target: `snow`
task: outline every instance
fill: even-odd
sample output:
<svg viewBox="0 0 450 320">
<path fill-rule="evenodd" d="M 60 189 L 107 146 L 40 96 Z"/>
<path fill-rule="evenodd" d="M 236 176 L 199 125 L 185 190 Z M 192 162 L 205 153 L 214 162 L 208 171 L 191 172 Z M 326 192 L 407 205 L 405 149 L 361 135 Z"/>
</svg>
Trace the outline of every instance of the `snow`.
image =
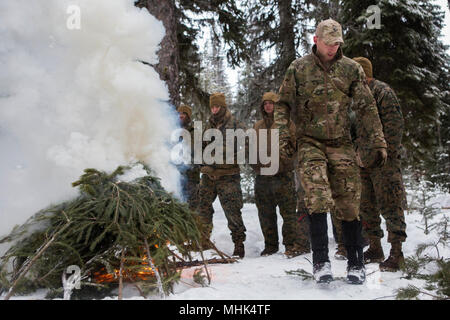
<svg viewBox="0 0 450 320">
<path fill-rule="evenodd" d="M 174 288 L 174 294 L 167 296 L 165 300 L 376 300 L 394 300 L 397 289 L 413 285 L 423 289 L 427 283 L 423 280 L 415 279 L 409 280 L 404 278 L 401 271 L 393 273 L 379 271 L 378 264 L 370 264 L 366 265 L 367 280 L 363 285 L 354 285 L 348 284 L 344 281 L 346 274 L 346 261 L 336 260 L 334 256 L 336 244 L 333 238 L 330 218 L 328 221 L 329 253 L 333 273 L 335 280 L 328 285 L 317 284 L 312 280 L 303 280 L 299 276 L 287 274 L 287 271 L 303 270 L 312 273 L 311 254 L 306 254 L 290 259 L 284 255 L 284 246 L 280 244 L 280 251 L 272 256 L 261 257 L 260 253 L 264 246 L 263 237 L 260 229 L 256 206 L 252 204 L 244 204 L 242 211 L 243 220 L 247 229 L 247 238 L 245 242 L 246 255 L 244 259 L 232 264 L 209 264 L 209 270 L 212 280 L 209 286 L 203 287 L 192 280 L 192 273 L 199 267 L 194 267 L 183 270 L 181 280 Z M 408 237 L 403 247 L 405 257 L 414 255 L 417 245 L 425 243 L 437 241 L 437 235 L 433 232 L 426 236 L 420 228 L 422 219 L 419 213 L 413 212 L 409 214 L 405 213 Z M 228 255 L 232 254 L 233 246 L 223 211 L 218 200 L 214 204 L 215 213 L 213 219 L 214 227 L 211 238 L 218 248 Z M 143 300 L 135 288 L 129 285 L 124 286 L 123 299 L 134 300 Z M 11 298 L 19 300 L 32 299 L 44 299 L 46 291 L 41 290 L 29 296 L 15 296 Z M 450 258 L 450 248 L 440 246 L 440 255 L 446 258 Z M 381 240 L 386 257 L 389 253 L 390 246 L 386 241 L 386 236 Z M 450 202 L 450 194 L 441 194 L 437 196 L 444 204 Z M 281 244 L 282 240 L 281 232 L 282 220 L 278 214 L 278 226 Z M 430 296 L 420 294 L 419 298 L 423 300 L 431 300 Z M 104 298 L 107 300 L 117 300 L 117 295 Z M 147 297 L 151 300 L 160 300 L 157 295 Z M 450 210 L 443 210 L 441 214 L 450 216 Z M 435 249 L 429 248 L 426 253 L 433 255 Z M 212 258 L 212 251 L 207 251 L 205 256 Z M 386 230 L 384 219 L 381 227 Z"/>
<path fill-rule="evenodd" d="M 14 224 L 20 223 L 42 207 L 72 194 L 70 185 L 88 166 L 112 170 L 122 162 L 138 158 L 153 159 L 153 165 L 169 177 L 162 182 L 177 183 L 177 175 L 167 168 L 169 152 L 165 143 L 170 136 L 175 116 L 166 113 L 167 89 L 153 70 L 135 61 L 155 62 L 158 44 L 164 33 L 161 23 L 145 12 L 134 8 L 134 0 L 48 0 L 44 1 L 16 0 L 12 1 L 0 1 L 1 38 L 0 59 L 2 70 L 0 77 L 0 150 L 8 150 L 2 154 L 0 168 L 3 186 L 0 191 L 0 236 L 9 232 Z M 193 268 L 183 270 L 181 280 L 166 300 L 350 300 L 395 299 L 396 290 L 411 284 L 424 289 L 425 281 L 416 279 L 410 280 L 402 278 L 402 272 L 380 272 L 377 264 L 367 264 L 367 281 L 362 285 L 345 284 L 346 262 L 334 259 L 335 248 L 330 219 L 328 228 L 330 258 L 335 281 L 328 285 L 317 285 L 311 280 L 304 280 L 286 272 L 301 269 L 312 272 L 311 253 L 288 259 L 281 244 L 279 253 L 266 257 L 259 256 L 264 246 L 255 204 L 245 204 L 242 213 L 247 232 L 245 258 L 233 264 L 209 264 L 212 281 L 208 287 L 202 287 L 192 281 Z M 417 245 L 437 241 L 436 229 L 426 236 L 421 228 L 422 218 L 416 210 L 406 215 L 408 237 L 404 245 L 404 256 L 414 255 Z M 212 238 L 220 250 L 232 254 L 233 246 L 221 204 L 216 200 Z M 68 5 L 80 6 L 81 10 L 81 30 L 69 30 L 66 23 Z M 30 295 L 14 296 L 10 300 L 42 300 L 48 291 L 41 289 Z M 136 166 L 120 178 L 126 181 L 131 181 L 145 174 L 142 167 Z M 124 299 L 135 300 L 145 299 L 131 286 L 125 285 Z M 433 200 L 443 207 L 450 207 L 450 194 L 437 194 Z M 439 246 L 439 253 L 448 259 L 450 248 Z M 385 238 L 381 239 L 386 256 L 390 248 Z M 282 220 L 280 216 L 278 222 L 280 244 Z M 450 216 L 450 209 L 443 209 L 440 214 Z M 426 253 L 435 255 L 434 248 L 429 248 Z M 117 300 L 114 295 L 104 300 Z M 428 296 L 421 295 L 420 299 L 432 299 Z M 429 266 L 427 272 L 432 272 L 433 266 Z M 156 295 L 148 299 L 160 299 Z M 151 135 L 152 141 L 145 140 Z M 382 226 L 386 230 L 384 220 Z"/>
</svg>

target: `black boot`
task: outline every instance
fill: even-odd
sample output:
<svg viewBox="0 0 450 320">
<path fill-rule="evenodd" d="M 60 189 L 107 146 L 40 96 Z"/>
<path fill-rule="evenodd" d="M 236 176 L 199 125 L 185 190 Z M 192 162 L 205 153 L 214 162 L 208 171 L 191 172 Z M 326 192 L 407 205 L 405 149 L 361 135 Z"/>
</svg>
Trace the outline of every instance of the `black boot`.
<svg viewBox="0 0 450 320">
<path fill-rule="evenodd" d="M 362 284 L 365 280 L 365 276 L 364 257 L 363 252 L 364 244 L 364 240 L 362 236 L 362 223 L 356 219 L 352 221 L 342 221 L 342 230 L 344 245 L 346 249 L 347 253 L 347 258 L 348 262 L 347 267 L 347 282 L 353 284 Z"/>
<path fill-rule="evenodd" d="M 313 270 L 314 278 L 318 283 L 327 282 L 327 283 L 333 280 L 331 271 L 331 267 L 328 255 L 328 245 L 327 222 L 327 213 L 314 213 L 309 215 L 310 225 L 310 238 L 313 260 Z"/>
</svg>

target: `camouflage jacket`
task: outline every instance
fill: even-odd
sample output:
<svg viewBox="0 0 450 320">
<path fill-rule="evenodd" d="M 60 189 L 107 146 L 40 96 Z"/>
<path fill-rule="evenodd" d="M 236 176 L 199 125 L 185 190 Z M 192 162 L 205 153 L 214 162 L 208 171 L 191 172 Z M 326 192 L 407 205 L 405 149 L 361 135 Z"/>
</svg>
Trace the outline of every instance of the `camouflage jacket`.
<svg viewBox="0 0 450 320">
<path fill-rule="evenodd" d="M 297 139 L 306 136 L 321 140 L 337 139 L 343 137 L 350 139 L 350 125 L 348 119 L 348 109 L 353 101 L 352 107 L 357 117 L 368 132 L 368 139 L 367 143 L 371 149 L 375 148 L 386 147 L 381 124 L 374 99 L 367 84 L 364 72 L 361 66 L 353 60 L 343 56 L 340 48 L 333 62 L 329 68 L 325 68 L 315 53 L 317 47 L 313 46 L 313 52 L 301 58 L 294 60 L 289 67 L 279 91 L 280 100 L 275 106 L 274 116 L 276 127 L 280 129 L 280 140 L 288 136 L 288 121 L 292 113 L 297 129 Z"/>
<path fill-rule="evenodd" d="M 252 166 L 256 174 L 260 174 L 261 169 L 262 165 L 259 160 L 259 145 L 260 129 L 269 129 L 267 133 L 267 148 L 268 146 L 267 154 L 270 158 L 271 150 L 271 136 L 269 130 L 275 128 L 274 122 L 264 110 L 263 104 L 261 106 L 261 111 L 263 115 L 263 119 L 256 122 L 253 128 L 256 130 L 257 138 L 256 144 L 258 149 L 258 163 Z M 292 171 L 294 168 L 294 158 L 286 159 L 282 159 L 280 156 L 279 161 L 279 168 L 278 173 L 282 173 Z M 293 121 L 289 121 L 288 127 L 292 141 L 292 145 L 296 145 L 296 141 L 295 136 L 296 129 Z M 268 164 L 264 166 L 271 166 Z"/>
<path fill-rule="evenodd" d="M 383 126 L 384 137 L 387 143 L 387 148 L 388 158 L 397 159 L 400 155 L 401 145 L 404 126 L 404 121 L 400 104 L 394 92 L 389 85 L 379 80 L 374 79 L 369 83 L 369 87 L 375 99 L 380 119 Z M 369 161 L 370 151 L 364 143 L 365 137 L 367 133 L 362 126 L 358 126 L 358 138 L 356 144 L 363 162 Z"/>
<path fill-rule="evenodd" d="M 221 131 L 223 138 L 223 163 L 221 164 L 213 163 L 215 164 L 203 164 L 201 168 L 201 172 L 209 175 L 210 176 L 218 177 L 226 175 L 232 175 L 240 173 L 240 168 L 237 162 L 237 154 L 238 150 L 237 146 L 236 139 L 235 140 L 233 153 L 234 163 L 226 164 L 226 155 L 227 147 L 226 143 L 227 129 L 242 129 L 245 131 L 246 128 L 238 121 L 235 118 L 228 109 L 227 110 L 224 116 L 218 123 L 214 123 L 211 117 L 205 127 L 205 131 L 209 129 L 217 129 Z M 209 142 L 203 142 L 203 151 L 207 147 L 213 143 L 213 141 Z M 214 156 L 216 152 L 212 151 L 212 155 Z"/>
</svg>

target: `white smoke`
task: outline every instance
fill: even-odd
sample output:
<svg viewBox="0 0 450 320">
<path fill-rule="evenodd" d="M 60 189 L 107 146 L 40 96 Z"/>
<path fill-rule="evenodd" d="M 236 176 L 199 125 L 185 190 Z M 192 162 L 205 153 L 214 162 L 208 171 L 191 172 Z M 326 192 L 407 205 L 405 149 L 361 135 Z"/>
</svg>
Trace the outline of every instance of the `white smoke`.
<svg viewBox="0 0 450 320">
<path fill-rule="evenodd" d="M 156 51 L 164 34 L 163 25 L 144 9 L 135 8 L 133 0 L 0 0 L 0 224 L 0 235 L 9 232 L 13 225 L 20 223 L 40 209 L 69 198 L 78 191 L 70 186 L 88 167 L 110 171 L 121 165 L 142 159 L 152 168 L 168 191 L 178 192 L 178 171 L 170 163 L 170 134 L 177 126 L 176 114 L 167 103 L 169 92 L 153 68 L 140 62 L 157 63 Z"/>
</svg>

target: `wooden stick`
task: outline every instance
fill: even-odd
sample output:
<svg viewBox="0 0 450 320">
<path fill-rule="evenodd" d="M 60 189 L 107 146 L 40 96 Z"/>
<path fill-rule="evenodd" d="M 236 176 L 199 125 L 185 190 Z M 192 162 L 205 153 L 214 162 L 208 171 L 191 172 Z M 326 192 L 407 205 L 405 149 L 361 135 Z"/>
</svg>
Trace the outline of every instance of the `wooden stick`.
<svg viewBox="0 0 450 320">
<path fill-rule="evenodd" d="M 139 287 L 137 283 L 135 283 L 135 281 L 130 277 L 129 279 L 137 289 L 142 297 L 145 299 L 147 299 L 147 298 L 140 287 Z"/>
<path fill-rule="evenodd" d="M 203 250 L 200 250 L 200 252 L 202 260 L 205 270 L 208 280 L 208 284 L 212 283 L 211 282 L 211 278 L 209 274 L 208 268 L 207 267 L 207 263 L 204 258 L 203 251 Z M 201 249 L 202 249 L 202 248 L 198 242 L 197 243 L 198 247 Z"/>
<path fill-rule="evenodd" d="M 119 289 L 118 296 L 118 300 L 122 300 L 123 296 L 123 292 L 122 294 L 123 288 L 123 273 L 124 261 L 124 257 L 125 249 L 123 249 L 121 253 L 121 259 L 119 273 L 119 286 L 118 291 Z"/>
<path fill-rule="evenodd" d="M 12 295 L 13 295 L 17 285 L 19 282 L 27 273 L 31 268 L 36 261 L 46 250 L 54 241 L 58 235 L 64 231 L 72 222 L 69 219 L 68 221 L 59 231 L 55 233 L 52 237 L 39 251 L 30 262 L 23 271 L 23 273 L 22 271 L 14 282 L 8 293 L 5 297 L 4 300 L 9 300 Z"/>
<path fill-rule="evenodd" d="M 205 264 L 205 262 L 208 264 L 228 264 L 236 262 L 237 260 L 233 258 L 225 259 L 215 258 L 214 258 L 202 261 L 197 260 L 181 262 L 177 262 L 176 265 L 177 268 L 187 268 L 196 266 L 200 266 Z"/>
<path fill-rule="evenodd" d="M 167 246 L 167 248 L 170 253 L 181 261 L 184 262 L 186 262 L 186 260 L 181 257 L 174 252 Z"/>
<path fill-rule="evenodd" d="M 149 246 L 146 238 L 144 241 L 147 253 L 149 264 L 156 276 L 158 287 L 159 290 L 162 297 L 163 298 L 165 298 L 165 294 L 164 292 L 160 274 L 153 263 L 152 258 L 150 254 Z"/>
</svg>

